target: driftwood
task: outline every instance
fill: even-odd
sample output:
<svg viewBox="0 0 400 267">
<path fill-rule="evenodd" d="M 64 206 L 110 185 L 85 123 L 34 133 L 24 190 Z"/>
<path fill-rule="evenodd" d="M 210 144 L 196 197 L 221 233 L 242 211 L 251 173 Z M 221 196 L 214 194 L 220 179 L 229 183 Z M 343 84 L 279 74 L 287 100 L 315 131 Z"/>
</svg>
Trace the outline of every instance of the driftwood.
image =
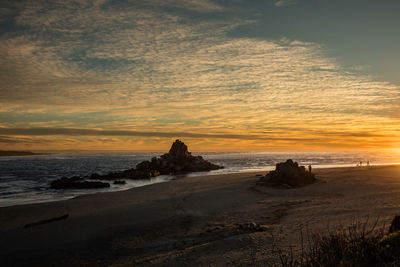
<svg viewBox="0 0 400 267">
<path fill-rule="evenodd" d="M 47 219 L 32 223 L 26 224 L 25 224 L 24 228 L 28 228 L 39 225 L 48 223 L 61 220 L 66 219 L 69 217 L 69 214 L 65 214 L 65 215 L 59 217 L 55 217 L 53 218 Z"/>
</svg>

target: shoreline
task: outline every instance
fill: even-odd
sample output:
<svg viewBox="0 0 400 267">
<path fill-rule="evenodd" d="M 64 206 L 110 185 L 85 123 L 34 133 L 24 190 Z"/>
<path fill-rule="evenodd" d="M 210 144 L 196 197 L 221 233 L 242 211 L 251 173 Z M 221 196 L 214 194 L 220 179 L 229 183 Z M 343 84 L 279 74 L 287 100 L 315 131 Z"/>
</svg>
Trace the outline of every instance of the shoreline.
<svg viewBox="0 0 400 267">
<path fill-rule="evenodd" d="M 215 174 L 211 172 L 209 173 L 203 173 L 205 172 L 197 173 L 195 172 L 177 175 L 161 175 L 164 180 L 156 181 L 161 177 L 156 177 L 150 180 L 143 180 L 133 181 L 127 180 L 133 183 L 137 182 L 144 183 L 143 185 L 135 185 L 130 187 L 124 188 L 105 189 L 101 189 L 96 191 L 96 189 L 70 190 L 63 191 L 63 192 L 73 194 L 75 193 L 76 195 L 59 196 L 59 198 L 52 197 L 50 196 L 46 199 L 40 199 L 34 200 L 28 203 L 17 203 L 9 205 L 0 206 L 0 208 L 11 207 L 23 205 L 40 204 L 44 203 L 64 201 L 89 195 L 106 193 L 121 192 L 137 188 L 149 186 L 154 184 L 170 182 L 170 181 L 178 179 L 189 179 L 195 177 L 204 177 L 220 175 L 245 174 L 249 174 L 253 173 L 264 172 L 263 175 L 276 167 L 274 166 L 265 166 L 265 167 L 258 169 L 243 170 L 239 171 Z M 391 166 L 399 166 L 400 163 L 394 163 L 390 162 L 388 163 L 371 164 L 370 166 L 352 166 L 355 164 L 342 164 L 312 165 L 313 170 L 320 169 L 352 168 L 380 167 Z M 152 180 L 157 180 L 154 182 L 150 181 Z"/>
<path fill-rule="evenodd" d="M 196 173 L 189 173 L 188 176 L 184 176 L 167 180 L 160 182 L 155 183 L 147 184 L 140 186 L 117 190 L 112 191 L 98 192 L 89 192 L 86 194 L 78 195 L 69 197 L 65 199 L 61 199 L 52 201 L 45 201 L 29 203 L 21 204 L 17 204 L 9 206 L 0 206 L 0 210 L 6 208 L 16 207 L 21 206 L 38 205 L 56 202 L 68 201 L 81 198 L 85 198 L 93 195 L 114 194 L 121 192 L 133 191 L 139 188 L 146 188 L 154 185 L 167 183 L 175 180 L 190 179 L 195 178 L 200 179 L 204 179 L 208 177 L 219 177 L 217 178 L 229 177 L 232 175 L 242 175 L 249 176 L 260 175 L 264 175 L 270 170 L 249 171 L 241 171 L 229 173 L 216 174 L 202 175 L 196 175 Z M 378 169 L 376 168 L 395 167 L 400 167 L 400 163 L 385 163 L 383 164 L 374 165 L 366 166 L 347 166 L 351 164 L 343 166 L 327 167 L 319 167 L 319 165 L 313 166 L 313 171 L 318 170 L 324 170 L 328 171 L 330 170 L 351 169 L 358 170 L 371 168 Z M 275 168 L 275 166 L 268 166 L 271 170 Z"/>
<path fill-rule="evenodd" d="M 0 250 L 0 260 L 11 265 L 22 265 L 25 261 L 38 265 L 64 265 L 178 266 L 191 263 L 198 265 L 252 265 L 254 260 L 260 265 L 273 261 L 272 244 L 278 242 L 284 247 L 291 245 L 298 249 L 300 229 L 326 230 L 326 226 L 349 225 L 354 219 L 370 216 L 372 220 L 377 216 L 381 217 L 380 227 L 384 224 L 389 225 L 391 220 L 400 211 L 400 165 L 386 166 L 373 166 L 313 169 L 320 182 L 299 188 L 283 189 L 257 186 L 256 183 L 264 172 L 254 172 L 192 177 L 120 191 L 85 195 L 62 201 L 4 207 L 0 208 L 0 230 L 3 241 Z M 246 230 L 247 224 L 254 223 L 262 226 L 263 231 Z M 270 239 L 277 233 L 281 236 L 278 241 Z M 24 229 L 27 224 L 35 226 Z"/>
</svg>

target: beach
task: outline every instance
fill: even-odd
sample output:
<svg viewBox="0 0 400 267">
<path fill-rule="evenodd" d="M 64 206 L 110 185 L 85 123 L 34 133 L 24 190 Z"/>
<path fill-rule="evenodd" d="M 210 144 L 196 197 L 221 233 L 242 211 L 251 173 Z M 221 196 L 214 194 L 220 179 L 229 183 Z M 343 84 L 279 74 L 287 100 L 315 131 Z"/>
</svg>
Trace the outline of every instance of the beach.
<svg viewBox="0 0 400 267">
<path fill-rule="evenodd" d="M 357 220 L 379 220 L 378 227 L 389 226 L 392 218 L 400 213 L 400 166 L 367 166 L 320 169 L 314 169 L 318 182 L 299 188 L 274 188 L 256 185 L 264 171 L 183 178 L 122 191 L 92 194 L 61 201 L 5 207 L 0 208 L 0 260 L 7 265 L 76 266 L 187 266 L 225 266 L 266 265 L 277 261 L 273 250 L 274 245 L 300 247 L 300 231 L 326 231 L 327 227 L 331 228 L 348 225 Z M 28 224 L 66 216 L 62 219 L 43 223 L 24 228 Z M 248 225 L 253 224 L 260 228 L 254 229 Z"/>
</svg>

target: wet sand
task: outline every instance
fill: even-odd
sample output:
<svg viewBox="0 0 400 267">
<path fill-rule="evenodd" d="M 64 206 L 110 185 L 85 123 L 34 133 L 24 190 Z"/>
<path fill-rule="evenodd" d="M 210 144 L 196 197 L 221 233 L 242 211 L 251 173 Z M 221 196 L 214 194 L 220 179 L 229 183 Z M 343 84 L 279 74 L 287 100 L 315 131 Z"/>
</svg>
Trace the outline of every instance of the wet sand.
<svg viewBox="0 0 400 267">
<path fill-rule="evenodd" d="M 184 178 L 125 191 L 93 194 L 62 201 L 0 208 L 0 262 L 11 265 L 69 266 L 73 265 L 100 266 L 106 265 L 117 266 L 237 266 L 256 265 L 263 266 L 277 259 L 272 249 L 274 242 L 283 247 L 290 245 L 298 248 L 300 243 L 299 233 L 304 230 L 321 231 L 341 225 L 347 225 L 355 220 L 364 220 L 368 215 L 371 221 L 380 218 L 379 228 L 384 224 L 388 226 L 393 216 L 400 213 L 400 166 L 378 166 L 372 167 L 314 169 L 319 181 L 309 186 L 293 189 L 270 188 L 256 185 L 261 173 L 243 173 Z M 64 218 L 41 224 L 35 223 L 53 218 Z M 262 228 L 256 230 L 247 225 L 254 222 Z M 24 225 L 33 223 L 33 227 L 24 228 Z"/>
</svg>

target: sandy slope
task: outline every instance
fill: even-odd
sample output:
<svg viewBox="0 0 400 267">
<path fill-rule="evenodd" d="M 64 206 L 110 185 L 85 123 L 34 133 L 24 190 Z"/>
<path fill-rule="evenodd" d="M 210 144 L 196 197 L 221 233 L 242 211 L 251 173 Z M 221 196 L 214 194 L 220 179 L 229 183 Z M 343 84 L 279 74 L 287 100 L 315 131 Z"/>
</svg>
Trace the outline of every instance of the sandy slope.
<svg viewBox="0 0 400 267">
<path fill-rule="evenodd" d="M 373 219 L 380 215 L 382 223 L 389 223 L 394 214 L 400 214 L 400 166 L 341 168 L 314 170 L 321 182 L 299 189 L 281 189 L 256 186 L 258 180 L 257 173 L 246 173 L 186 178 L 120 192 L 102 193 L 80 197 L 65 201 L 0 208 L 0 261 L 9 264 L 72 265 L 111 265 L 120 266 L 145 265 L 180 266 L 190 265 L 201 266 L 264 265 L 274 259 L 272 248 L 273 240 L 282 246 L 299 245 L 299 233 L 301 229 L 326 229 L 328 222 L 331 228 L 341 224 L 349 224 L 354 219 L 369 215 Z M 68 219 L 24 229 L 24 224 L 68 214 Z M 239 228 L 241 224 L 252 223 L 263 224 L 265 232 L 254 232 Z"/>
</svg>

